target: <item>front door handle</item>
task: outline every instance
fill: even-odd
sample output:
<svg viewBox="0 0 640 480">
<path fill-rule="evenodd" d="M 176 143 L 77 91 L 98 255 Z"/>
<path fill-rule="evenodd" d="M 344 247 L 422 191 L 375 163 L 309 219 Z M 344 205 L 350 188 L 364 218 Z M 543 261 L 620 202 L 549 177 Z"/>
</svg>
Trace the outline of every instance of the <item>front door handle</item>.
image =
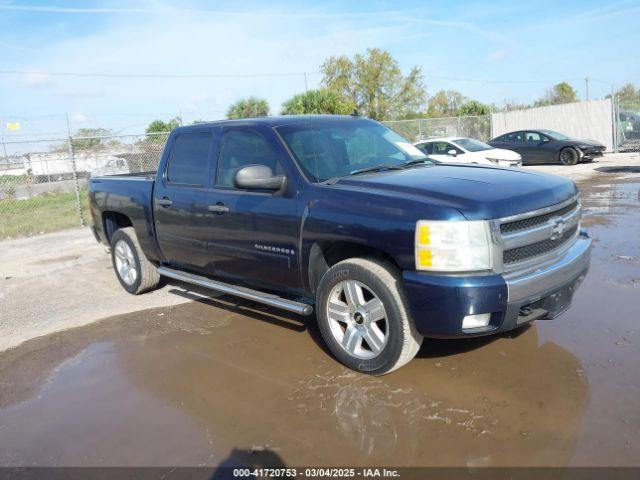
<svg viewBox="0 0 640 480">
<path fill-rule="evenodd" d="M 168 207 L 172 205 L 173 204 L 172 200 L 168 197 L 163 197 L 162 199 L 158 199 L 157 202 L 157 204 L 163 207 Z"/>
<path fill-rule="evenodd" d="M 209 204 L 208 209 L 210 212 L 214 212 L 220 214 L 229 212 L 230 209 L 223 204 L 219 203 L 215 205 L 210 205 Z"/>
</svg>

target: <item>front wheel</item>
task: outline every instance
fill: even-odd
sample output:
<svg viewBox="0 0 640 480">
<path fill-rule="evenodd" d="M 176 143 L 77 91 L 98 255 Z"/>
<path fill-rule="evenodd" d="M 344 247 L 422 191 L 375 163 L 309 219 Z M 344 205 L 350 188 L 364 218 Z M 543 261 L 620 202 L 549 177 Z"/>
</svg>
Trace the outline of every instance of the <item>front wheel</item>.
<svg viewBox="0 0 640 480">
<path fill-rule="evenodd" d="M 561 164 L 569 166 L 578 164 L 579 157 L 578 153 L 575 149 L 570 147 L 566 147 L 560 151 L 559 157 Z"/>
<path fill-rule="evenodd" d="M 113 235 L 111 241 L 111 250 L 112 264 L 117 277 L 120 283 L 125 290 L 132 294 L 140 294 L 156 288 L 160 281 L 160 277 L 154 265 L 149 262 L 145 256 L 140 246 L 133 228 L 131 226 L 117 230 Z"/>
<path fill-rule="evenodd" d="M 400 278 L 395 268 L 388 263 L 372 259 L 354 258 L 337 263 L 326 272 L 319 285 L 316 300 L 316 308 L 320 331 L 328 347 L 338 360 L 353 370 L 375 375 L 384 375 L 408 363 L 418 353 L 422 340 L 408 314 L 401 288 Z"/>
</svg>

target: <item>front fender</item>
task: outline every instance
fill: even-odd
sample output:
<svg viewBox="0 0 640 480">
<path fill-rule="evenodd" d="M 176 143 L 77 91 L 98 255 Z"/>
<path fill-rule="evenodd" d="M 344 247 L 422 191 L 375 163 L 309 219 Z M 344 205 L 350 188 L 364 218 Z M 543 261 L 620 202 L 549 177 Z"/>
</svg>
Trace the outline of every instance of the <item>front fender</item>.
<svg viewBox="0 0 640 480">
<path fill-rule="evenodd" d="M 414 269 L 414 242 L 416 222 L 421 219 L 465 219 L 459 212 L 452 208 L 431 205 L 401 196 L 389 196 L 354 190 L 323 188 L 321 194 L 309 200 L 303 214 L 300 238 L 301 272 L 305 288 L 310 289 L 308 276 L 312 247 L 318 243 L 345 242 L 381 252 L 393 260 L 401 269 Z"/>
</svg>

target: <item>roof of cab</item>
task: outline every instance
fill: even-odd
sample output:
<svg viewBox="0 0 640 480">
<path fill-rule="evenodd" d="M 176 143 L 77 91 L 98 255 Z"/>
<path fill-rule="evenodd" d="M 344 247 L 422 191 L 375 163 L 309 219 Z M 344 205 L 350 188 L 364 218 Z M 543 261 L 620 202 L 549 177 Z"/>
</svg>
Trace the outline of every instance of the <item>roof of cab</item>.
<svg viewBox="0 0 640 480">
<path fill-rule="evenodd" d="M 355 120 L 370 120 L 365 117 L 350 115 L 282 115 L 280 116 L 274 116 L 240 119 L 226 120 L 222 120 L 200 123 L 192 125 L 178 127 L 173 131 L 183 131 L 196 130 L 208 126 L 248 126 L 265 125 L 271 127 L 276 127 L 280 126 L 307 122 L 311 120 L 321 120 L 325 121 L 333 119 L 344 121 Z"/>
</svg>

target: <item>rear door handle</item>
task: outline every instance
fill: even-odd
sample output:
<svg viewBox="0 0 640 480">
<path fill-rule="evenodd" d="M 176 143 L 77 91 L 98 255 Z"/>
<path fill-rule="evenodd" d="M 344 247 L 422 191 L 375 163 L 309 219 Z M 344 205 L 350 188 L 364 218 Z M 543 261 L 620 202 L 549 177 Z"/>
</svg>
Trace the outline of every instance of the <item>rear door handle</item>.
<svg viewBox="0 0 640 480">
<path fill-rule="evenodd" d="M 163 207 L 168 207 L 172 205 L 173 203 L 171 199 L 167 197 L 162 197 L 164 198 L 160 199 L 157 200 L 157 204 Z"/>
<path fill-rule="evenodd" d="M 211 212 L 219 213 L 220 214 L 229 212 L 230 209 L 223 204 L 220 203 L 215 205 L 209 205 L 207 209 Z"/>
</svg>

